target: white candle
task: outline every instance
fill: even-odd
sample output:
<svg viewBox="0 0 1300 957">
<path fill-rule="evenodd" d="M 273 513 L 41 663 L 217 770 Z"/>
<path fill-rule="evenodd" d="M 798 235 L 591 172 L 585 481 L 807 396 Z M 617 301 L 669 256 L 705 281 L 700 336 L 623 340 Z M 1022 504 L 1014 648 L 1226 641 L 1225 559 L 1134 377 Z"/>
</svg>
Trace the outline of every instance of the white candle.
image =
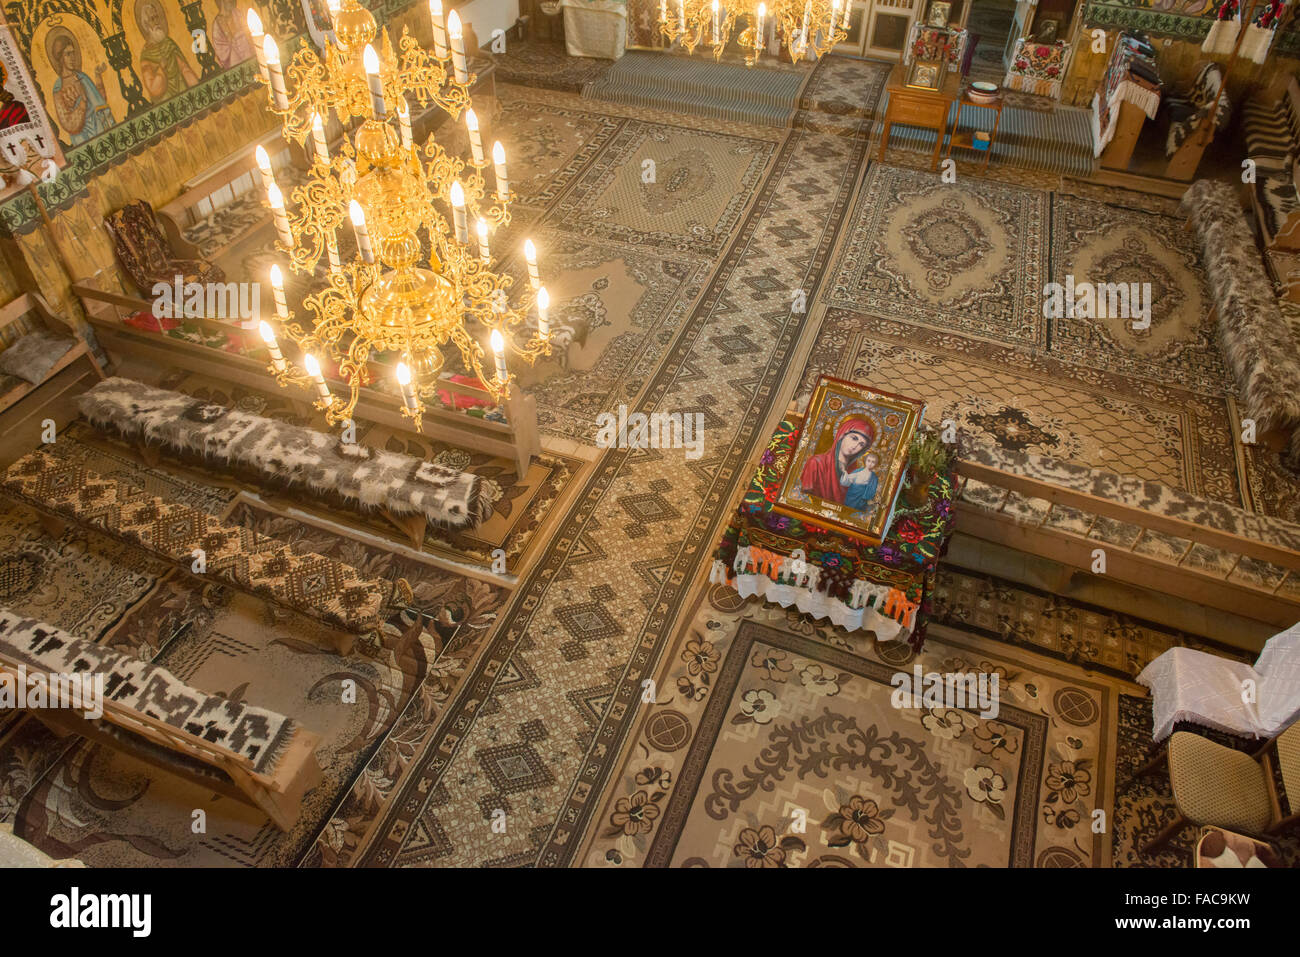
<svg viewBox="0 0 1300 957">
<path fill-rule="evenodd" d="M 678 0 L 680 29 L 683 34 L 686 30 L 686 15 L 685 11 L 684 0 Z"/>
<path fill-rule="evenodd" d="M 449 190 L 449 196 L 452 207 L 456 242 L 464 244 L 469 240 L 467 212 L 465 206 L 465 198 L 463 189 L 459 181 L 454 181 Z"/>
<path fill-rule="evenodd" d="M 439 60 L 446 60 L 448 55 L 446 32 L 444 24 L 441 0 L 430 0 L 429 4 L 433 28 L 435 55 Z"/>
<path fill-rule="evenodd" d="M 246 21 L 250 38 L 255 54 L 257 63 L 263 80 L 269 87 L 270 80 L 264 48 L 264 31 L 260 18 L 254 9 L 249 8 Z"/>
<path fill-rule="evenodd" d="M 334 231 L 330 230 L 327 236 L 326 244 L 329 266 L 331 273 L 337 273 L 341 272 L 341 264 L 337 241 Z"/>
<path fill-rule="evenodd" d="M 274 303 L 278 317 L 283 321 L 288 321 L 288 310 L 283 285 L 282 273 L 278 264 L 273 264 L 270 269 L 270 279 L 272 287 Z"/>
<path fill-rule="evenodd" d="M 719 41 L 720 26 L 719 21 L 719 5 L 718 0 L 712 0 L 711 8 L 712 10 L 713 44 L 717 44 Z"/>
<path fill-rule="evenodd" d="M 659 19 L 661 24 L 667 24 L 668 20 L 667 9 L 667 0 L 660 0 L 660 15 Z"/>
<path fill-rule="evenodd" d="M 363 51 L 363 63 L 371 96 L 373 114 L 376 119 L 384 119 L 387 114 L 381 75 L 379 75 L 380 65 L 378 57 L 372 45 L 367 44 Z"/>
<path fill-rule="evenodd" d="M 349 215 L 354 227 L 358 249 L 365 263 L 374 263 L 374 256 L 363 209 L 356 200 L 352 200 L 349 205 Z"/>
<path fill-rule="evenodd" d="M 340 9 L 340 0 L 327 0 L 327 5 L 328 13 L 331 29 L 335 27 L 337 21 L 337 17 Z"/>
<path fill-rule="evenodd" d="M 493 329 L 490 336 L 491 347 L 495 357 L 496 377 L 502 383 L 507 379 L 508 375 L 504 351 L 504 340 L 501 333 L 498 329 Z"/>
<path fill-rule="evenodd" d="M 811 15 L 811 0 L 807 0 L 804 10 L 802 23 L 802 27 L 800 33 L 800 56 L 806 50 L 808 39 L 809 20 Z"/>
<path fill-rule="evenodd" d="M 283 200 L 282 194 L 277 184 L 273 182 L 267 187 L 268 201 L 272 211 L 274 224 L 280 241 L 288 248 L 293 248 L 293 239 Z"/>
<path fill-rule="evenodd" d="M 333 397 L 323 376 L 319 364 L 313 355 L 304 352 L 304 367 L 315 384 L 316 390 L 323 404 L 328 407 L 333 403 Z"/>
<path fill-rule="evenodd" d="M 276 109 L 283 110 L 288 109 L 288 98 L 278 50 L 274 40 L 270 35 L 265 35 L 263 44 L 263 48 L 273 100 Z"/>
<path fill-rule="evenodd" d="M 269 156 L 264 148 L 260 145 L 255 148 L 255 159 L 259 172 L 261 185 L 265 190 L 274 180 L 273 172 Z"/>
<path fill-rule="evenodd" d="M 466 112 L 466 122 L 469 133 L 474 164 L 480 166 L 485 164 L 483 146 L 477 117 L 473 109 L 469 108 Z"/>
<path fill-rule="evenodd" d="M 324 165 L 329 165 L 329 157 L 322 119 L 318 113 L 313 113 L 312 124 L 312 137 L 315 149 L 315 155 L 316 161 Z"/>
<path fill-rule="evenodd" d="M 847 29 L 849 26 L 850 16 L 852 5 L 852 0 L 845 0 L 845 6 L 842 23 L 842 28 Z"/>
<path fill-rule="evenodd" d="M 488 224 L 485 219 L 479 218 L 476 227 L 480 255 L 485 265 L 489 265 L 491 257 L 488 236 Z"/>
<path fill-rule="evenodd" d="M 280 350 L 271 325 L 264 320 L 259 322 L 259 332 L 267 347 L 270 355 L 272 368 L 278 374 L 284 372 L 287 364 Z"/>
<path fill-rule="evenodd" d="M 545 287 L 539 287 L 537 294 L 538 324 L 538 331 L 539 337 L 543 340 L 549 339 L 549 323 L 548 319 L 549 295 Z"/>
<path fill-rule="evenodd" d="M 411 387 L 411 376 L 410 371 L 405 362 L 399 362 L 396 367 L 396 376 L 406 408 L 414 412 L 417 407 L 416 395 Z"/>
<path fill-rule="evenodd" d="M 759 3 L 757 11 L 757 21 L 754 44 L 756 50 L 761 50 L 765 45 L 765 25 L 766 7 L 765 3 Z"/>
<path fill-rule="evenodd" d="M 402 147 L 409 150 L 413 144 L 413 134 L 410 117 L 409 105 L 403 96 L 398 99 L 397 113 L 399 119 Z"/>
<path fill-rule="evenodd" d="M 468 83 L 468 76 L 467 63 L 460 18 L 457 12 L 453 10 L 447 18 L 447 27 L 451 45 L 454 75 L 456 82 L 463 84 Z"/>
<path fill-rule="evenodd" d="M 497 140 L 494 144 L 492 152 L 494 164 L 498 199 L 503 203 L 508 200 L 509 190 L 504 146 Z"/>
<path fill-rule="evenodd" d="M 535 290 L 541 287 L 540 276 L 538 268 L 536 253 L 536 247 L 531 239 L 526 239 L 524 243 L 524 254 L 527 266 L 530 283 Z"/>
</svg>

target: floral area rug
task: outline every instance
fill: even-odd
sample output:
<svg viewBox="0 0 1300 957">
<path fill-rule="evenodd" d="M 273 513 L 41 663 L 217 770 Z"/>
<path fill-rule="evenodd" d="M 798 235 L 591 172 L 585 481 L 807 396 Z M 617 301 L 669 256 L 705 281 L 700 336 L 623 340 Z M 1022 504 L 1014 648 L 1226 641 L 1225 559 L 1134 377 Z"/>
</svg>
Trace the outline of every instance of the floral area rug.
<svg viewBox="0 0 1300 957">
<path fill-rule="evenodd" d="M 705 586 L 689 624 L 680 630 L 654 686 L 654 701 L 641 706 L 638 724 L 578 859 L 588 866 L 744 867 L 1105 866 L 1110 863 L 1110 838 L 1093 832 L 1094 811 L 1110 812 L 1118 694 L 1131 686 L 966 631 L 934 626 L 919 657 L 904 643 L 877 643 L 870 633 L 849 633 L 755 601 L 744 602 L 724 586 Z M 999 675 L 1000 709 L 996 717 L 982 718 L 969 710 L 893 706 L 893 676 L 919 665 L 924 672 L 982 672 Z"/>
</svg>

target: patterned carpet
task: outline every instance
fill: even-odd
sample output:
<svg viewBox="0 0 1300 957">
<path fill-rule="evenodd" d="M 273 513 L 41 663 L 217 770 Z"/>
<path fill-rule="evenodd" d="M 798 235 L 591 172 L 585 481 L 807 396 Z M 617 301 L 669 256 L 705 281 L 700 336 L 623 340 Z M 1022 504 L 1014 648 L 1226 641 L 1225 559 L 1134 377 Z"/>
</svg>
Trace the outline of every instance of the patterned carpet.
<svg viewBox="0 0 1300 957">
<path fill-rule="evenodd" d="M 973 634 L 934 628 L 919 658 L 903 643 L 885 644 L 736 596 L 728 589 L 707 585 L 688 628 L 682 628 L 658 678 L 654 704 L 638 709 L 638 725 L 578 860 L 588 866 L 762 867 L 842 867 L 1107 866 L 1110 841 L 1090 830 L 1093 809 L 1109 810 L 1118 694 L 1126 685 Z M 892 707 L 890 677 L 915 666 L 942 672 L 990 671 L 999 674 L 1001 706 L 997 717 L 985 720 L 960 710 Z"/>
</svg>

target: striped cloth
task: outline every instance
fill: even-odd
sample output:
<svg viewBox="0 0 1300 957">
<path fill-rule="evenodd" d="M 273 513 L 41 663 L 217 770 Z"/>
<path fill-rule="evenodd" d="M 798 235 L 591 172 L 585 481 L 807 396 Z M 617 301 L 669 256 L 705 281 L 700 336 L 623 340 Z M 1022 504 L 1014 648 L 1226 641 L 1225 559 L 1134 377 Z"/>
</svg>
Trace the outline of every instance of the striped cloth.
<svg viewBox="0 0 1300 957">
<path fill-rule="evenodd" d="M 715 119 L 783 128 L 791 127 L 802 90 L 812 70 L 777 70 L 708 61 L 655 53 L 633 51 L 628 53 L 603 75 L 583 86 L 582 97 L 698 115 Z"/>
<path fill-rule="evenodd" d="M 1014 166 L 1048 172 L 1087 176 L 1093 172 L 1092 136 L 1089 110 L 1060 106 L 1049 112 L 1006 106 L 991 151 L 990 165 Z M 891 127 L 889 147 L 926 153 L 933 152 L 936 131 L 896 124 Z M 963 110 L 959 129 L 992 131 L 996 118 L 996 110 L 968 105 Z M 970 160 L 983 156 L 982 151 L 954 150 L 955 158 Z M 873 128 L 873 138 L 878 142 L 884 123 L 878 119 Z M 954 104 L 946 122 L 946 129 L 950 129 L 959 104 Z"/>
</svg>

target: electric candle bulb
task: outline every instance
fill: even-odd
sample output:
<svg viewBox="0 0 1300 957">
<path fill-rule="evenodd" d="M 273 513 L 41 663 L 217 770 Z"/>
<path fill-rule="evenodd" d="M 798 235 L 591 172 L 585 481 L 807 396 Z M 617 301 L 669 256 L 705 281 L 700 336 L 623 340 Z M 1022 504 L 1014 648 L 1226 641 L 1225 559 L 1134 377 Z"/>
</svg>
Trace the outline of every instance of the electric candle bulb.
<svg viewBox="0 0 1300 957">
<path fill-rule="evenodd" d="M 335 230 L 330 230 L 327 236 L 326 243 L 329 266 L 331 273 L 341 273 L 341 263 Z"/>
<path fill-rule="evenodd" d="M 287 248 L 293 248 L 293 239 L 283 200 L 282 194 L 277 184 L 273 182 L 267 188 L 268 201 L 272 211 L 274 224 L 280 241 L 284 243 Z"/>
<path fill-rule="evenodd" d="M 466 111 L 466 122 L 469 133 L 474 165 L 484 165 L 484 151 L 477 117 L 473 109 L 469 107 Z"/>
<path fill-rule="evenodd" d="M 845 6 L 843 15 L 842 26 L 843 29 L 847 30 L 849 26 L 850 16 L 852 5 L 851 0 L 845 0 Z"/>
<path fill-rule="evenodd" d="M 372 110 L 376 119 L 382 119 L 386 117 L 387 113 L 383 89 L 382 79 L 379 74 L 380 65 L 378 56 L 372 45 L 367 44 L 363 51 L 363 64 L 366 74 L 372 101 Z"/>
<path fill-rule="evenodd" d="M 491 347 L 494 354 L 496 376 L 499 381 L 503 382 L 507 379 L 508 375 L 504 351 L 504 340 L 501 333 L 498 329 L 493 329 L 490 336 Z"/>
<path fill-rule="evenodd" d="M 287 303 L 285 296 L 281 270 L 278 264 L 273 264 L 270 269 L 270 279 L 272 287 L 273 299 L 277 314 L 281 320 L 287 320 L 288 316 Z"/>
<path fill-rule="evenodd" d="M 410 371 L 405 362 L 398 362 L 395 372 L 405 406 L 413 412 L 417 406 L 415 393 L 411 388 L 411 376 Z"/>
<path fill-rule="evenodd" d="M 503 203 L 508 200 L 509 190 L 504 146 L 499 141 L 495 141 L 492 152 L 495 172 L 498 199 Z"/>
<path fill-rule="evenodd" d="M 284 372 L 287 365 L 270 324 L 263 320 L 259 322 L 259 332 L 269 351 L 272 367 L 277 374 Z"/>
<path fill-rule="evenodd" d="M 668 19 L 667 12 L 667 0 L 660 0 L 660 15 L 659 19 L 661 24 L 666 24 Z"/>
<path fill-rule="evenodd" d="M 359 252 L 366 263 L 374 263 L 374 257 L 363 209 L 356 200 L 352 200 L 349 205 L 349 215 L 354 227 Z"/>
<path fill-rule="evenodd" d="M 712 12 L 713 41 L 716 45 L 718 41 L 720 31 L 719 16 L 719 5 L 718 0 L 712 0 L 711 8 Z"/>
<path fill-rule="evenodd" d="M 409 106 L 404 96 L 398 98 L 397 115 L 398 113 L 402 147 L 409 150 L 413 144 L 413 134 L 410 116 Z"/>
<path fill-rule="evenodd" d="M 488 237 L 488 223 L 483 218 L 477 220 L 476 228 L 478 239 L 480 255 L 485 265 L 489 264 L 491 259 Z"/>
<path fill-rule="evenodd" d="M 540 286 L 540 276 L 537 263 L 536 251 L 536 247 L 531 239 L 526 239 L 524 243 L 524 254 L 527 266 L 529 278 L 531 284 L 536 291 Z"/>
<path fill-rule="evenodd" d="M 683 34 L 686 30 L 686 15 L 685 11 L 684 0 L 678 0 L 680 29 Z"/>
<path fill-rule="evenodd" d="M 462 31 L 461 21 L 457 12 L 453 10 L 447 17 L 447 28 L 451 45 L 454 74 L 456 82 L 463 84 L 468 83 L 468 76 L 467 63 Z"/>
<path fill-rule="evenodd" d="M 260 145 L 255 148 L 255 159 L 261 179 L 261 185 L 265 190 L 274 180 L 273 172 L 269 156 L 263 147 Z"/>
<path fill-rule="evenodd" d="M 548 319 L 549 295 L 545 287 L 539 287 L 537 294 L 538 324 L 538 334 L 541 339 L 545 340 L 549 338 L 549 323 Z"/>
<path fill-rule="evenodd" d="M 304 367 L 309 377 L 313 379 L 318 395 L 325 406 L 332 405 L 333 397 L 323 376 L 318 362 L 312 354 L 304 353 Z"/>
<path fill-rule="evenodd" d="M 432 19 L 435 55 L 440 60 L 446 60 L 448 55 L 446 31 L 443 18 L 441 0 L 430 0 L 429 5 Z"/>
<path fill-rule="evenodd" d="M 754 42 L 756 49 L 762 49 L 765 45 L 765 19 L 767 10 L 765 3 L 759 3 L 757 11 L 757 22 Z"/>
<path fill-rule="evenodd" d="M 313 113 L 312 122 L 312 135 L 315 151 L 316 161 L 325 165 L 329 165 L 329 156 L 322 119 L 319 113 Z"/>
<path fill-rule="evenodd" d="M 263 42 L 263 50 L 274 104 L 277 109 L 285 111 L 288 107 L 288 98 L 278 48 L 274 40 L 270 35 L 265 35 Z"/>
<path fill-rule="evenodd" d="M 467 243 L 469 239 L 467 213 L 465 206 L 465 198 L 463 189 L 459 181 L 454 181 L 449 190 L 449 196 L 453 211 L 453 217 L 456 242 L 461 243 Z"/>
<path fill-rule="evenodd" d="M 331 27 L 335 26 L 340 9 L 340 0 L 327 0 L 327 6 Z"/>
<path fill-rule="evenodd" d="M 263 81 L 270 85 L 270 80 L 264 46 L 264 32 L 261 20 L 256 11 L 250 8 L 247 14 L 246 21 L 252 45 Z"/>
</svg>

